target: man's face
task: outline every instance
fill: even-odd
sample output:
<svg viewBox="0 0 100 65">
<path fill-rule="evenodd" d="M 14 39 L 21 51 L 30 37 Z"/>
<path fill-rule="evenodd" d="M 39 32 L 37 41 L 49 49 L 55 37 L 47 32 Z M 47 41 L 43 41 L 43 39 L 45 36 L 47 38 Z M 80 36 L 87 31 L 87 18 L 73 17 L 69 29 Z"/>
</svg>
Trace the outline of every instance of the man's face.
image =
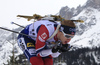
<svg viewBox="0 0 100 65">
<path fill-rule="evenodd" d="M 75 36 L 71 34 L 66 34 L 64 35 L 66 38 L 67 43 L 71 41 L 70 40 Z"/>
<path fill-rule="evenodd" d="M 60 39 L 63 45 L 64 44 L 71 42 L 70 41 L 74 36 L 75 35 L 69 34 L 62 34 L 60 37 Z"/>
<path fill-rule="evenodd" d="M 71 34 L 65 34 L 64 36 L 69 39 L 73 38 L 75 36 Z"/>
</svg>

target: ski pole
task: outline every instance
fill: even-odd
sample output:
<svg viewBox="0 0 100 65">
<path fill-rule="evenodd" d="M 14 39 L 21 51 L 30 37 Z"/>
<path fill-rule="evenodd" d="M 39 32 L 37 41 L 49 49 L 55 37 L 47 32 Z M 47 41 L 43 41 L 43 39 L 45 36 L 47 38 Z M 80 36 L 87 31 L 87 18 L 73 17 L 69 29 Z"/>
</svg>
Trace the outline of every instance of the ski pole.
<svg viewBox="0 0 100 65">
<path fill-rule="evenodd" d="M 1 29 L 8 31 L 19 34 L 30 37 L 34 38 L 36 38 L 23 33 L 19 33 L 19 32 L 8 29 L 1 27 L 0 28 Z"/>
<path fill-rule="evenodd" d="M 14 24 L 23 28 L 25 28 L 25 27 L 13 22 L 10 23 L 13 24 Z"/>
</svg>

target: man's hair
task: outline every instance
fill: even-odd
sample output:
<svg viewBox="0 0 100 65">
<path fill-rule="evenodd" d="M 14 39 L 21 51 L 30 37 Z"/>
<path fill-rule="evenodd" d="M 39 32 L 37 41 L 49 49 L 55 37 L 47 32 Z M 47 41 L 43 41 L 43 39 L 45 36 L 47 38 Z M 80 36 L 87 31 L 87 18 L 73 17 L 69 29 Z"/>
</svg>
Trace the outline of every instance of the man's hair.
<svg viewBox="0 0 100 65">
<path fill-rule="evenodd" d="M 76 27 L 75 23 L 73 21 L 69 20 L 65 20 L 61 22 L 61 25 L 63 25 L 71 27 Z"/>
</svg>

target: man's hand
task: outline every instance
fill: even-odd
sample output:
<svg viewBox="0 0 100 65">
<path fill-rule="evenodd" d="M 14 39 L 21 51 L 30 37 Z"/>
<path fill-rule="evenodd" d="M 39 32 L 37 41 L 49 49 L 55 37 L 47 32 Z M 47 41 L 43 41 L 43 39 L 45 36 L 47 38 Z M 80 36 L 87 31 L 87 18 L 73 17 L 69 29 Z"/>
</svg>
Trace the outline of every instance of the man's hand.
<svg viewBox="0 0 100 65">
<path fill-rule="evenodd" d="M 62 44 L 61 48 L 60 48 L 59 52 L 65 52 L 69 51 L 72 46 L 69 45 L 71 44 Z"/>
<path fill-rule="evenodd" d="M 59 43 L 52 48 L 52 52 L 55 53 L 59 51 L 60 47 L 60 43 Z"/>
<path fill-rule="evenodd" d="M 58 44 L 57 45 L 53 47 L 52 51 L 53 53 L 60 52 L 65 52 L 69 51 L 72 46 L 69 45 L 71 44 L 60 44 L 62 43 Z"/>
</svg>

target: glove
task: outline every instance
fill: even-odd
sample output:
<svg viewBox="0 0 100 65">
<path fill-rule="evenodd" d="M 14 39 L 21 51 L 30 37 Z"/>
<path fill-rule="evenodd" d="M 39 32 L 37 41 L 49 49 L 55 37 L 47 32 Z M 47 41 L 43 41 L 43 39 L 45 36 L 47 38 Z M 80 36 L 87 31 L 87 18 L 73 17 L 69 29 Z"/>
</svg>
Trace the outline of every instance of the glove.
<svg viewBox="0 0 100 65">
<path fill-rule="evenodd" d="M 60 47 L 59 52 L 65 52 L 69 51 L 72 46 L 69 45 L 71 44 L 62 44 L 61 49 Z"/>
<path fill-rule="evenodd" d="M 59 52 L 65 52 L 69 51 L 72 46 L 69 45 L 71 44 L 61 44 L 61 43 L 57 45 L 52 48 L 52 52 L 54 53 Z"/>
<path fill-rule="evenodd" d="M 52 48 L 52 52 L 55 53 L 59 51 L 61 47 L 61 43 L 59 43 Z"/>
</svg>

